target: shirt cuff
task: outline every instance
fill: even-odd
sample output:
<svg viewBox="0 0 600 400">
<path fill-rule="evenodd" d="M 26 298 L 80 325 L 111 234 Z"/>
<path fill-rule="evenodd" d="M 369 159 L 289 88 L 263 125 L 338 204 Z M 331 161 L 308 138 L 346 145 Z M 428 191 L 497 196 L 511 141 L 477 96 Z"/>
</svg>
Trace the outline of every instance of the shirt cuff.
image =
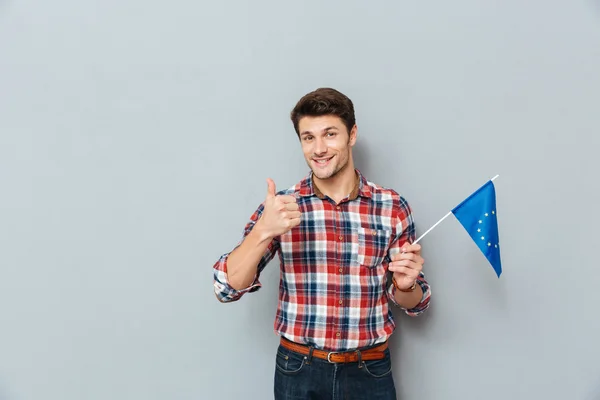
<svg viewBox="0 0 600 400">
<path fill-rule="evenodd" d="M 388 290 L 388 296 L 392 303 L 397 307 L 403 310 L 408 316 L 415 317 L 420 315 L 429 308 L 431 292 L 430 286 L 421 275 L 416 282 L 420 286 L 423 293 L 420 301 L 415 307 L 408 309 L 405 307 L 400 306 L 395 297 L 396 292 L 396 288 L 392 283 Z"/>
<path fill-rule="evenodd" d="M 214 274 L 214 288 L 215 294 L 218 300 L 224 303 L 238 301 L 245 293 L 254 292 L 260 289 L 262 285 L 259 280 L 258 271 L 256 274 L 251 284 L 245 288 L 239 289 L 235 289 L 230 285 L 227 274 L 227 260 L 229 253 L 227 253 L 219 259 L 213 268 Z"/>
</svg>

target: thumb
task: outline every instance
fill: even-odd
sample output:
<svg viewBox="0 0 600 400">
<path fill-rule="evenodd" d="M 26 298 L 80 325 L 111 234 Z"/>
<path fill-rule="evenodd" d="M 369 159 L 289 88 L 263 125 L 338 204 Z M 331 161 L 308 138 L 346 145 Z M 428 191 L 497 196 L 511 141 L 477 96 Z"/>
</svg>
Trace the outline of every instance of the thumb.
<svg viewBox="0 0 600 400">
<path fill-rule="evenodd" d="M 274 182 L 271 178 L 267 178 L 268 191 L 267 192 L 267 197 L 275 197 L 276 193 L 276 187 Z"/>
</svg>

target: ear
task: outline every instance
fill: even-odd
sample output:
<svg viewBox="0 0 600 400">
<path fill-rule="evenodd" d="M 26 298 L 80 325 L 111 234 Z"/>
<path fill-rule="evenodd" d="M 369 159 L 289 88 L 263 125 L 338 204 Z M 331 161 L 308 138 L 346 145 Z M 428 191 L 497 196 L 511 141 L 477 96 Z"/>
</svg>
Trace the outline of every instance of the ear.
<svg viewBox="0 0 600 400">
<path fill-rule="evenodd" d="M 357 125 L 355 124 L 349 133 L 349 144 L 350 146 L 354 146 L 356 142 L 358 132 Z"/>
</svg>

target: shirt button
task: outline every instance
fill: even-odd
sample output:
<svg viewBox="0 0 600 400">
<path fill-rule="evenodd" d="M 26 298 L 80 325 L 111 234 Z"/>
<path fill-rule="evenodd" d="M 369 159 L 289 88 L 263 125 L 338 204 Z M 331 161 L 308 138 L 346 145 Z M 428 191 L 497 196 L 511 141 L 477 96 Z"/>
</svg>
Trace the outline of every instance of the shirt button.
<svg viewBox="0 0 600 400">
<path fill-rule="evenodd" d="M 376 231 L 374 230 L 373 229 L 371 234 L 374 235 L 372 236 L 376 235 Z"/>
<path fill-rule="evenodd" d="M 341 268 L 339 268 L 339 272 L 343 272 L 343 269 Z"/>
<path fill-rule="evenodd" d="M 339 303 L 340 305 L 344 303 L 343 302 L 342 300 L 339 300 Z"/>
<path fill-rule="evenodd" d="M 340 337 L 340 332 L 337 332 L 336 335 L 338 337 Z"/>
<path fill-rule="evenodd" d="M 339 237 L 340 242 L 342 239 L 343 241 L 343 237 L 341 234 Z"/>
<path fill-rule="evenodd" d="M 336 209 L 339 210 L 342 208 L 339 206 L 337 206 Z"/>
</svg>

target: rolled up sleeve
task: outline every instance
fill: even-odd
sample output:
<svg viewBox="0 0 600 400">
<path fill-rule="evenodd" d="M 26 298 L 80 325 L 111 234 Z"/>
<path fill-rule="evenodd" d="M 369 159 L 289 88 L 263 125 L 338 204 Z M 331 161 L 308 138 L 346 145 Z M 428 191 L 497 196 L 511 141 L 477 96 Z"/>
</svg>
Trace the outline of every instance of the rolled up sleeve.
<svg viewBox="0 0 600 400">
<path fill-rule="evenodd" d="M 245 227 L 243 237 L 231 251 L 222 255 L 213 266 L 213 283 L 215 295 L 220 302 L 224 303 L 233 302 L 239 300 L 244 294 L 254 292 L 261 288 L 260 275 L 262 271 L 275 255 L 279 247 L 277 239 L 272 240 L 262 257 L 257 267 L 257 271 L 252 283 L 248 287 L 241 289 L 235 289 L 229 283 L 227 273 L 227 264 L 229 256 L 237 247 L 239 247 L 245 238 L 252 230 L 262 213 L 263 209 L 262 203 L 254 213 Z"/>
<path fill-rule="evenodd" d="M 391 261 L 393 256 L 401 252 L 401 248 L 407 243 L 413 243 L 416 239 L 416 233 L 414 219 L 412 211 L 407 201 L 402 197 L 400 197 L 395 218 L 395 229 L 396 235 L 388 251 L 388 261 Z M 419 303 L 412 308 L 408 309 L 399 305 L 395 298 L 396 290 L 395 286 L 391 283 L 391 279 L 392 273 L 390 272 L 388 276 L 390 281 L 388 284 L 387 295 L 392 304 L 404 310 L 406 314 L 412 317 L 419 316 L 429 308 L 431 295 L 431 288 L 422 270 L 418 276 L 416 282 L 422 289 L 423 294 Z"/>
<path fill-rule="evenodd" d="M 396 289 L 397 290 L 393 284 L 387 289 L 388 297 L 393 304 L 403 310 L 408 315 L 412 317 L 419 316 L 429 308 L 431 293 L 431 288 L 424 275 L 422 271 L 416 281 L 421 288 L 423 293 L 423 294 L 419 303 L 415 307 L 408 309 L 399 305 L 395 298 Z"/>
</svg>

